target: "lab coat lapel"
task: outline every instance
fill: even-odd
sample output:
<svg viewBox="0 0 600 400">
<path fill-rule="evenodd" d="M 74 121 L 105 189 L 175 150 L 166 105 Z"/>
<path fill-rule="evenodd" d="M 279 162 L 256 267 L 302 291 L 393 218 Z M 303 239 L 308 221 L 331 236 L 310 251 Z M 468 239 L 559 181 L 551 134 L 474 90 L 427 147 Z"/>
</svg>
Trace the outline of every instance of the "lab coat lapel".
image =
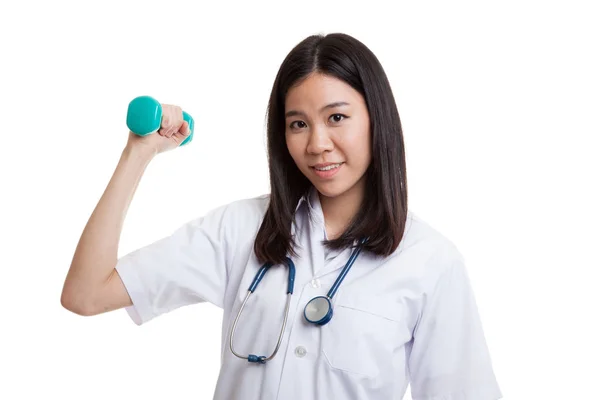
<svg viewBox="0 0 600 400">
<path fill-rule="evenodd" d="M 341 271 L 348 261 L 352 253 L 352 249 L 346 249 L 342 251 L 332 251 L 325 259 L 325 250 L 322 242 L 326 239 L 326 233 L 323 213 L 318 194 L 315 188 L 312 186 L 306 197 L 306 226 L 310 228 L 308 239 L 309 244 L 308 252 L 308 256 L 311 262 L 313 278 L 317 278 L 336 271 Z M 352 267 L 356 266 L 360 258 L 360 254 Z"/>
<path fill-rule="evenodd" d="M 323 232 L 323 228 L 319 228 L 319 215 L 320 205 L 316 204 L 318 201 L 314 187 L 312 187 L 299 201 L 295 211 L 295 217 L 296 225 L 292 227 L 292 231 L 299 245 L 298 252 L 298 258 L 294 260 L 297 271 L 297 279 L 299 273 L 303 272 L 313 277 L 318 270 L 323 266 L 324 260 L 324 253 L 322 244 L 323 234 L 319 235 L 319 231 Z M 322 220 L 322 211 L 320 220 Z"/>
<path fill-rule="evenodd" d="M 337 271 L 339 273 L 347 263 L 352 253 L 352 249 L 346 249 L 337 253 L 324 262 L 324 266 L 321 270 L 320 269 L 315 277 L 318 278 L 323 276 Z M 360 255 L 355 261 L 349 273 L 351 273 L 352 269 L 359 263 L 360 259 Z"/>
<path fill-rule="evenodd" d="M 308 230 L 308 235 L 307 235 L 309 251 L 307 255 L 310 260 L 312 276 L 315 277 L 324 266 L 325 258 L 323 245 L 322 243 L 325 238 L 324 218 L 317 191 L 313 186 L 307 194 L 305 218 L 306 218 L 306 226 Z"/>
</svg>

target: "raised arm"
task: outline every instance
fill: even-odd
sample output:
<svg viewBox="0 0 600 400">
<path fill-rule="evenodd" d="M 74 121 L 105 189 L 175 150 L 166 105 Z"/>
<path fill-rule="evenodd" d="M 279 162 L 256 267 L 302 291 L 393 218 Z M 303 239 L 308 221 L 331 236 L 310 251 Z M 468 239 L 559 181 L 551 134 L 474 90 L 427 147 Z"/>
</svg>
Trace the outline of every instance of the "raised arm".
<svg viewBox="0 0 600 400">
<path fill-rule="evenodd" d="M 127 211 L 146 168 L 156 154 L 178 147 L 190 133 L 187 123 L 183 120 L 181 107 L 163 105 L 163 122 L 158 133 L 142 137 L 131 133 L 112 177 L 84 229 L 77 246 L 65 280 L 61 296 L 61 303 L 63 307 L 77 314 L 89 316 L 129 306 L 132 302 L 116 270 L 118 247 L 123 224 Z"/>
</svg>

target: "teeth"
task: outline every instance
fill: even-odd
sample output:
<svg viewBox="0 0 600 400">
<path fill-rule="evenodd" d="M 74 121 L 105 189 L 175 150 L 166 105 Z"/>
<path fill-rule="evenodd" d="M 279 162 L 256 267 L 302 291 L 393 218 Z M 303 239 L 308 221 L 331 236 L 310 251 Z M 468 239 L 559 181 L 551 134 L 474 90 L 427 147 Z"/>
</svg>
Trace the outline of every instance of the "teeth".
<svg viewBox="0 0 600 400">
<path fill-rule="evenodd" d="M 327 171 L 338 167 L 342 164 L 340 163 L 336 164 L 333 164 L 326 167 L 320 168 L 316 167 L 314 168 L 320 171 Z"/>
</svg>

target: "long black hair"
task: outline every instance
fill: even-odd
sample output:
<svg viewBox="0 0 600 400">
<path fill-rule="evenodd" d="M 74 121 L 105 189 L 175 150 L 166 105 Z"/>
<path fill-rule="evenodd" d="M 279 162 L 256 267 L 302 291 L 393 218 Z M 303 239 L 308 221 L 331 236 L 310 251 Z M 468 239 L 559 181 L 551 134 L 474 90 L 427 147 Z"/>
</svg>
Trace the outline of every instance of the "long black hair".
<svg viewBox="0 0 600 400">
<path fill-rule="evenodd" d="M 355 241 L 368 237 L 363 249 L 382 256 L 390 255 L 396 250 L 403 236 L 408 211 L 406 167 L 404 143 L 400 119 L 393 93 L 383 68 L 374 54 L 363 43 L 349 35 L 341 33 L 333 33 L 326 35 L 311 35 L 296 45 L 286 57 L 280 67 L 272 88 L 267 111 L 267 142 L 271 192 L 269 205 L 254 244 L 254 250 L 259 262 L 284 263 L 286 255 L 296 255 L 294 239 L 290 233 L 297 204 L 301 197 L 307 193 L 312 184 L 297 167 L 287 148 L 285 134 L 285 100 L 288 90 L 312 73 L 318 72 L 344 81 L 363 96 L 369 113 L 372 150 L 372 161 L 366 172 L 367 176 L 365 192 L 361 209 L 341 236 L 324 243 L 332 249 L 340 249 L 353 246 Z"/>
</svg>

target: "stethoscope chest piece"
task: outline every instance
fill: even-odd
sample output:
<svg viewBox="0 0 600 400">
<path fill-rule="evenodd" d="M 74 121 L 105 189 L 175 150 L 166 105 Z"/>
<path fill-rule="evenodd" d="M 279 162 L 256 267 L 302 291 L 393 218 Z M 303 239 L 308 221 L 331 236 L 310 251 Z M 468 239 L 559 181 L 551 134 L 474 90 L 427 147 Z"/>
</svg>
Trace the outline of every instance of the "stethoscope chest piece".
<svg viewBox="0 0 600 400">
<path fill-rule="evenodd" d="M 333 308 L 330 299 L 326 296 L 317 296 L 310 300 L 305 307 L 304 312 L 304 316 L 307 321 L 319 325 L 324 325 L 329 322 L 332 318 L 333 314 Z"/>
<path fill-rule="evenodd" d="M 229 341 L 231 352 L 238 358 L 247 360 L 248 362 L 258 364 L 264 364 L 275 356 L 281 344 L 287 322 L 294 285 L 295 277 L 295 266 L 292 260 L 286 256 L 286 262 L 288 266 L 288 275 L 287 298 L 283 321 L 279 335 L 277 344 L 273 352 L 270 356 L 261 356 L 252 354 L 244 355 L 237 353 L 234 349 L 234 338 L 239 318 L 250 296 L 256 289 L 258 285 L 272 264 L 268 262 L 263 265 L 258 271 L 248 290 L 248 292 L 240 308 L 231 328 Z M 317 296 L 311 299 L 304 308 L 304 317 L 309 322 L 318 325 L 325 325 L 332 319 L 333 313 L 333 309 L 331 301 L 339 287 L 361 250 L 361 246 L 358 246 L 353 252 L 343 269 L 326 296 Z M 366 239 L 361 239 L 361 245 L 365 243 Z"/>
</svg>

